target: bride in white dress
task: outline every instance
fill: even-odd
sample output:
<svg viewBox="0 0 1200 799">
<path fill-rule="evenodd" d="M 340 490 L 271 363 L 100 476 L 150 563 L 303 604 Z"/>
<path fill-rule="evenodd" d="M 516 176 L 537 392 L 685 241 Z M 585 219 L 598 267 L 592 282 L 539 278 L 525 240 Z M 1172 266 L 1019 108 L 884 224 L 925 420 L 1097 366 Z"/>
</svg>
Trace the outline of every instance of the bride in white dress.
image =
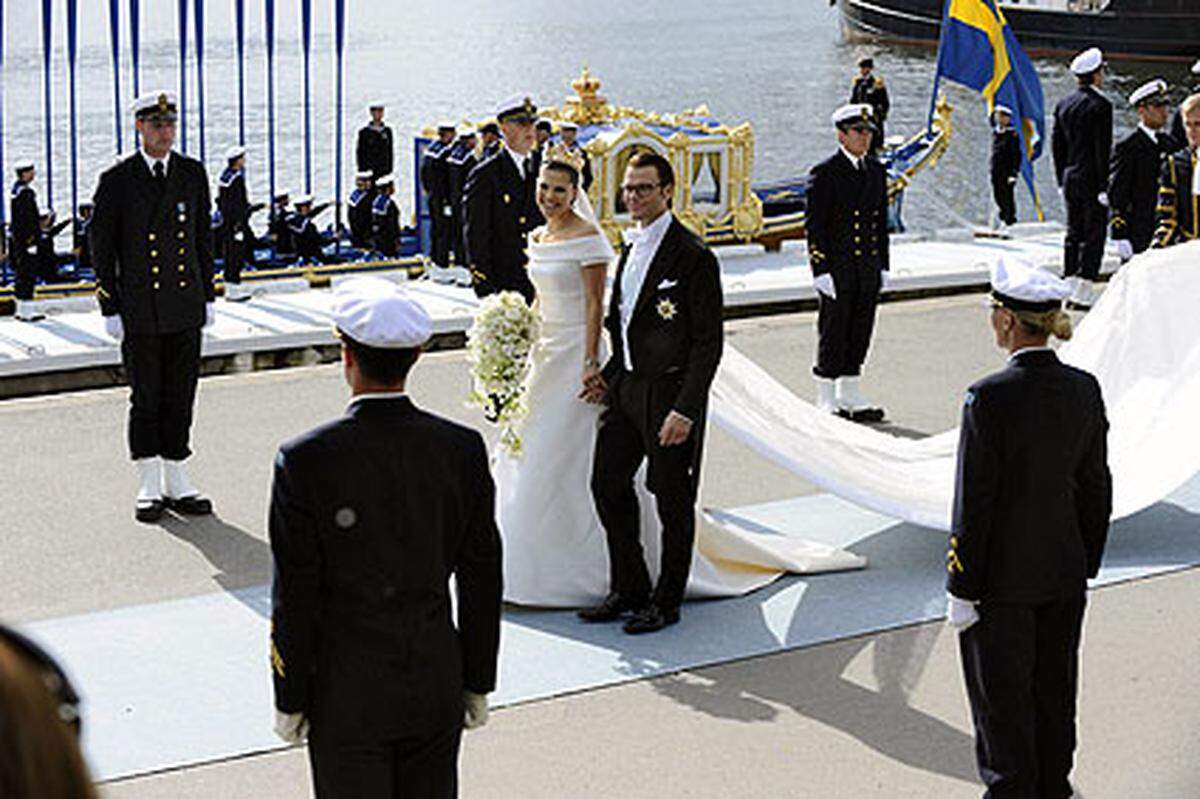
<svg viewBox="0 0 1200 799">
<path fill-rule="evenodd" d="M 523 454 L 517 459 L 500 450 L 494 465 L 499 526 L 503 540 L 505 600 L 517 604 L 548 607 L 585 607 L 597 604 L 608 592 L 608 561 L 605 534 L 594 509 L 590 489 L 593 447 L 601 408 L 577 398 L 588 373 L 598 369 L 602 356 L 601 332 L 606 274 L 616 257 L 578 190 L 579 172 L 570 164 L 548 158 L 539 175 L 536 200 L 548 223 L 529 235 L 529 274 L 537 292 L 536 306 L 542 318 L 542 337 L 535 348 L 526 399 L 531 412 L 522 425 Z M 811 543 L 798 552 L 788 538 L 756 535 L 700 524 L 688 591 L 688 597 L 737 595 L 767 584 L 785 571 L 806 571 L 812 551 Z M 652 581 L 658 573 L 660 529 L 652 497 L 639 479 L 643 545 Z M 835 562 L 833 568 L 853 568 L 862 564 L 851 559 Z"/>
</svg>

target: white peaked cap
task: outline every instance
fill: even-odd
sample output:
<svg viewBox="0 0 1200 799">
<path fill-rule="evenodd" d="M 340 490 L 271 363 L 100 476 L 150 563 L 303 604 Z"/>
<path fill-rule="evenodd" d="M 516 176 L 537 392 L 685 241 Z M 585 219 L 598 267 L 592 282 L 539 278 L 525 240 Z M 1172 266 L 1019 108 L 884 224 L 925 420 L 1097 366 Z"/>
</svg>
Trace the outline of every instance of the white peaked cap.
<svg viewBox="0 0 1200 799">
<path fill-rule="evenodd" d="M 394 173 L 389 173 L 379 177 L 375 179 L 375 183 L 380 186 L 394 183 L 395 179 Z"/>
<path fill-rule="evenodd" d="M 225 154 L 226 161 L 230 161 L 245 156 L 246 152 L 245 148 L 236 144 L 226 149 Z"/>
<path fill-rule="evenodd" d="M 18 161 L 14 166 L 14 170 L 18 172 L 30 170 L 35 168 L 35 164 L 33 160 L 25 159 L 27 160 Z"/>
<path fill-rule="evenodd" d="M 1161 79 L 1156 79 L 1141 85 L 1129 96 L 1129 104 L 1135 106 L 1141 102 L 1157 94 L 1163 95 L 1164 99 L 1168 90 L 1167 83 Z"/>
<path fill-rule="evenodd" d="M 39 216 L 50 216 L 55 214 L 55 210 L 51 206 L 46 205 L 39 207 Z"/>
<path fill-rule="evenodd" d="M 997 259 L 991 270 L 992 296 L 1006 307 L 1016 310 L 1026 310 L 1038 312 L 1056 309 L 1072 293 L 1069 284 L 1057 275 L 1038 267 L 1028 260 L 1019 256 L 1005 255 Z"/>
<path fill-rule="evenodd" d="M 375 98 L 368 102 L 367 107 L 368 111 L 375 108 L 386 108 L 386 104 L 379 98 Z"/>
<path fill-rule="evenodd" d="M 1103 53 L 1098 47 L 1092 47 L 1078 54 L 1072 61 L 1070 65 L 1071 72 L 1077 75 L 1084 75 L 1095 71 L 1103 65 Z"/>
<path fill-rule="evenodd" d="M 355 180 L 368 180 L 372 178 L 374 173 L 370 170 L 363 170 L 355 172 Z"/>
<path fill-rule="evenodd" d="M 1198 60 L 1192 65 L 1191 70 L 1192 74 L 1200 74 L 1200 59 L 1196 59 Z"/>
<path fill-rule="evenodd" d="M 537 105 L 532 99 L 532 95 L 528 93 L 511 95 L 497 104 L 494 109 L 494 115 L 498 119 L 503 116 L 518 114 L 535 120 L 537 114 Z"/>
<path fill-rule="evenodd" d="M 163 110 L 175 111 L 177 107 L 177 98 L 174 93 L 160 90 L 141 94 L 133 100 L 130 107 L 132 113 L 136 115 L 146 110 L 157 107 L 164 107 Z"/>
<path fill-rule="evenodd" d="M 422 305 L 408 295 L 404 289 L 396 284 L 378 277 L 363 276 L 346 279 L 334 290 L 332 307 L 334 323 L 340 331 L 355 341 L 371 347 L 391 349 L 409 349 L 421 346 L 430 338 L 432 331 L 432 320 Z"/>
<path fill-rule="evenodd" d="M 998 113 L 1002 112 L 1012 117 L 1014 116 L 1014 112 L 1008 107 L 1004 105 L 1000 104 L 996 104 L 993 109 L 993 113 Z"/>
<path fill-rule="evenodd" d="M 845 123 L 853 121 L 861 121 L 869 124 L 874 125 L 873 109 L 869 104 L 861 103 L 853 103 L 844 105 L 835 110 L 831 116 L 831 123 L 836 126 Z"/>
<path fill-rule="evenodd" d="M 313 194 L 303 194 L 296 197 L 292 200 L 292 204 L 296 206 L 306 203 L 311 204 L 313 200 Z"/>
</svg>

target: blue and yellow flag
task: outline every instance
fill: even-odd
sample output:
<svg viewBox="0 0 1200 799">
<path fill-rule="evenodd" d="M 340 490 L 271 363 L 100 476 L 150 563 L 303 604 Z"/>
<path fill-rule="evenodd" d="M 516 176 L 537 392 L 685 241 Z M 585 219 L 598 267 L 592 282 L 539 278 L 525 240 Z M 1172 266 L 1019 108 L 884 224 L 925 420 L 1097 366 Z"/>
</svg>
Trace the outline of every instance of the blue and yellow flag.
<svg viewBox="0 0 1200 799">
<path fill-rule="evenodd" d="M 990 115 L 996 105 L 1008 106 L 1013 112 L 1013 120 L 1022 144 L 1021 173 L 1033 197 L 1039 221 L 1044 217 L 1034 182 L 1033 163 L 1042 153 L 1045 131 L 1044 97 L 1038 75 L 994 0 L 946 0 L 939 46 L 937 70 L 933 94 L 936 101 L 939 80 L 944 77 L 982 93 Z"/>
</svg>

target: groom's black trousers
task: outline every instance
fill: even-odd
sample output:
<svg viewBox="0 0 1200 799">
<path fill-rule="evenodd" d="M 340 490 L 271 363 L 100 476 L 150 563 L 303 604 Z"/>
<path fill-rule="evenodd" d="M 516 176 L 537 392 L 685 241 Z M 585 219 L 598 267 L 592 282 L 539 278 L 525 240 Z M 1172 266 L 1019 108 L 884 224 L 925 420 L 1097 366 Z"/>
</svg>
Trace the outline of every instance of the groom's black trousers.
<svg viewBox="0 0 1200 799">
<path fill-rule="evenodd" d="M 690 570 L 695 534 L 695 504 L 705 419 L 694 419 L 690 438 L 680 445 L 660 447 L 657 434 L 679 393 L 683 378 L 682 371 L 651 379 L 621 371 L 614 379 L 609 391 L 610 404 L 602 414 L 595 447 L 591 485 L 597 512 L 606 532 L 610 567 L 610 590 L 636 600 L 647 597 L 662 608 L 677 608 L 682 602 Z M 653 592 L 640 538 L 639 522 L 640 514 L 633 479 L 644 460 L 648 459 L 647 486 L 656 499 L 657 512 L 662 526 L 662 555 L 659 581 Z"/>
</svg>

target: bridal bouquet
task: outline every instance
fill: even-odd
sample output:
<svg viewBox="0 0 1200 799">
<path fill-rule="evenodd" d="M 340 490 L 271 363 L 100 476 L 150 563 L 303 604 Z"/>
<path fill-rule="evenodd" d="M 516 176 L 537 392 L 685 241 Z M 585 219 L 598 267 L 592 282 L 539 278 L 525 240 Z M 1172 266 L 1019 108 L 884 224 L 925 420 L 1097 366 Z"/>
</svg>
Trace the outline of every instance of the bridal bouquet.
<svg viewBox="0 0 1200 799">
<path fill-rule="evenodd" d="M 467 355 L 474 381 L 466 403 L 483 409 L 486 419 L 501 428 L 500 443 L 513 457 L 520 457 L 522 442 L 515 425 L 529 412 L 524 400 L 527 379 L 532 363 L 532 351 L 541 334 L 541 321 L 536 312 L 529 307 L 518 292 L 504 291 L 484 299 L 472 326 L 467 332 Z"/>
</svg>

